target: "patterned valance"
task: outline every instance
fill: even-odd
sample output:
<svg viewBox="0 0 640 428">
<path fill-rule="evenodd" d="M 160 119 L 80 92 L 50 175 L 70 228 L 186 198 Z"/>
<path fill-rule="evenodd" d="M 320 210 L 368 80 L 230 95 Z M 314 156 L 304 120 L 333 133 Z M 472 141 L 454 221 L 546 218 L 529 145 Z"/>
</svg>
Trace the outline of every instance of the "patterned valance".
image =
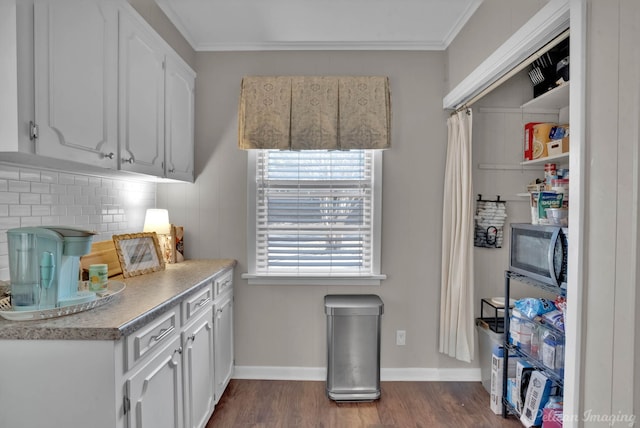
<svg viewBox="0 0 640 428">
<path fill-rule="evenodd" d="M 390 91 L 387 77 L 373 76 L 250 76 L 243 78 L 239 108 L 239 136 L 238 145 L 240 149 L 259 149 L 306 150 L 327 149 L 331 150 L 368 149 L 385 149 L 390 147 Z"/>
</svg>

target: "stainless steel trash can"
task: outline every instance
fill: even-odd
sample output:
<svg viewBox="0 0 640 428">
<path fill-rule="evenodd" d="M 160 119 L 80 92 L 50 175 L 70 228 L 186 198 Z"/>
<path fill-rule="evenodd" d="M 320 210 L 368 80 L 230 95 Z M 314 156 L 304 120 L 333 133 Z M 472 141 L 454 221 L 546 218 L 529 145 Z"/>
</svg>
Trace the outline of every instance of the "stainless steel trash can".
<svg viewBox="0 0 640 428">
<path fill-rule="evenodd" d="M 327 372 L 326 393 L 329 398 L 336 401 L 372 401 L 380 398 L 380 336 L 381 316 L 383 312 L 383 301 L 376 295 L 326 295 L 325 300 L 325 312 L 327 316 Z"/>
</svg>

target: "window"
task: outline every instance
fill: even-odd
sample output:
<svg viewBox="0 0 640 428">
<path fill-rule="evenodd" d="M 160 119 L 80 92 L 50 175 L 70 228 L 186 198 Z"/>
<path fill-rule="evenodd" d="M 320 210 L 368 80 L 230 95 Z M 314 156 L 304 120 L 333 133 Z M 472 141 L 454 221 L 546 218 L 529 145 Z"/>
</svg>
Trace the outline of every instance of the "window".
<svg viewBox="0 0 640 428">
<path fill-rule="evenodd" d="M 316 150 L 294 151 L 250 150 L 249 155 L 249 229 L 248 233 L 249 273 L 244 276 L 254 283 L 318 282 L 324 284 L 337 282 L 375 284 L 385 277 L 379 274 L 381 185 L 381 151 L 367 150 L 336 151 Z"/>
</svg>

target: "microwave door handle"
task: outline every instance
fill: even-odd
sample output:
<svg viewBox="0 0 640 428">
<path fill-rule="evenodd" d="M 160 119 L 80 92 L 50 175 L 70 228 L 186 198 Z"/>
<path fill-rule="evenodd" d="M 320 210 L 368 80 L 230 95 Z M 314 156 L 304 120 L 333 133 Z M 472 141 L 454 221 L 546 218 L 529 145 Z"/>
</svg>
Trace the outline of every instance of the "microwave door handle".
<svg viewBox="0 0 640 428">
<path fill-rule="evenodd" d="M 555 286 L 559 286 L 558 281 L 558 276 L 556 272 L 555 273 L 554 258 L 556 245 L 558 241 L 560 232 L 560 228 L 557 228 L 553 233 L 550 242 L 548 253 L 548 259 L 549 271 L 551 275 L 551 280 Z"/>
</svg>

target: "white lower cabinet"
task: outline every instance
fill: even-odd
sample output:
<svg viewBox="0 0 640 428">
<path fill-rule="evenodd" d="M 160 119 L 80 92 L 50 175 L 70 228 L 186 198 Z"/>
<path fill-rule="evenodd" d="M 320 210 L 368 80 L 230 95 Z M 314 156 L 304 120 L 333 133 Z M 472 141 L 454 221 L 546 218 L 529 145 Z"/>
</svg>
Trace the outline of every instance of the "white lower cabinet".
<svg viewBox="0 0 640 428">
<path fill-rule="evenodd" d="M 185 329 L 182 335 L 183 351 L 183 372 L 185 415 L 185 426 L 192 428 L 201 428 L 205 427 L 214 409 L 214 341 L 213 312 L 210 304 L 207 310 Z"/>
<path fill-rule="evenodd" d="M 0 361 L 11 369 L 3 371 L 0 389 L 0 427 L 36 427 L 40 426 L 110 428 L 160 428 L 205 427 L 233 372 L 233 271 L 232 267 L 198 285 L 198 290 L 126 336 L 116 340 L 0 340 Z"/>
<path fill-rule="evenodd" d="M 229 291 L 221 295 L 214 300 L 214 332 L 215 380 L 215 404 L 219 401 L 231 378 L 234 368 L 233 318 L 233 290 Z"/>
<path fill-rule="evenodd" d="M 125 401 L 127 409 L 127 423 L 129 428 L 178 428 L 183 427 L 183 392 L 182 353 L 181 338 L 177 335 L 171 342 L 138 371 L 126 380 L 125 384 L 126 396 Z"/>
</svg>

